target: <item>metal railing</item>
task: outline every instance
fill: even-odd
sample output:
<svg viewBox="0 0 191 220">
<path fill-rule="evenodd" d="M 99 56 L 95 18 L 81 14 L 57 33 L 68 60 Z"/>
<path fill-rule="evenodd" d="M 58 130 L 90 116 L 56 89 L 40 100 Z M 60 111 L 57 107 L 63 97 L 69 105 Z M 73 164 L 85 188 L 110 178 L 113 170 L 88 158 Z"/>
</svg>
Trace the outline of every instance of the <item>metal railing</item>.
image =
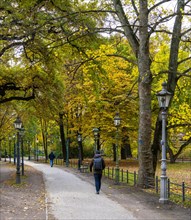
<svg viewBox="0 0 191 220">
<path fill-rule="evenodd" d="M 127 184 L 135 186 L 137 183 L 137 176 L 136 171 L 132 172 L 130 172 L 127 170 L 120 169 L 119 172 L 119 182 L 127 183 Z M 108 177 L 110 179 L 115 179 L 115 168 L 113 167 L 106 167 L 103 172 L 104 176 Z"/>
<path fill-rule="evenodd" d="M 170 179 L 168 179 L 168 196 L 169 198 L 174 197 L 175 200 L 176 198 L 177 197 L 182 198 L 182 202 L 189 201 L 191 202 L 191 187 L 186 186 L 184 182 L 181 183 L 183 184 L 180 184 L 170 181 Z"/>
<path fill-rule="evenodd" d="M 183 202 L 191 202 L 191 187 L 188 186 L 183 182 L 180 184 L 170 181 L 169 177 L 167 183 L 168 198 L 174 200 L 172 201 L 177 201 L 181 200 Z M 146 180 L 145 183 L 146 188 L 153 189 L 158 195 L 160 192 L 160 179 L 157 175 L 155 178 L 155 184 L 153 185 L 148 184 L 150 178 L 146 177 L 145 180 Z"/>
</svg>

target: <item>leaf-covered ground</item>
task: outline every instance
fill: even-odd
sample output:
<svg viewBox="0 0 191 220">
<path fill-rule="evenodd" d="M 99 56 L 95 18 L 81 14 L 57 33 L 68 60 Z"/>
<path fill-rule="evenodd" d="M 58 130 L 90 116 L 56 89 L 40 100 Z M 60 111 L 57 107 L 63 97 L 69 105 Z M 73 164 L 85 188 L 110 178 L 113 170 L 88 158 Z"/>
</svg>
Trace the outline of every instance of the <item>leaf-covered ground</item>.
<svg viewBox="0 0 191 220">
<path fill-rule="evenodd" d="M 187 186 L 188 184 L 191 188 L 191 162 L 177 162 L 177 163 L 170 164 L 172 163 L 167 163 L 167 175 L 170 180 L 179 184 L 180 184 L 184 181 Z M 128 159 L 126 160 L 121 160 L 119 164 L 121 169 L 128 170 L 129 172 L 138 171 L 138 161 L 133 159 Z M 115 166 L 115 162 L 106 159 L 106 165 L 109 166 Z M 156 176 L 160 176 L 161 172 L 160 167 L 160 162 L 157 167 Z"/>
</svg>

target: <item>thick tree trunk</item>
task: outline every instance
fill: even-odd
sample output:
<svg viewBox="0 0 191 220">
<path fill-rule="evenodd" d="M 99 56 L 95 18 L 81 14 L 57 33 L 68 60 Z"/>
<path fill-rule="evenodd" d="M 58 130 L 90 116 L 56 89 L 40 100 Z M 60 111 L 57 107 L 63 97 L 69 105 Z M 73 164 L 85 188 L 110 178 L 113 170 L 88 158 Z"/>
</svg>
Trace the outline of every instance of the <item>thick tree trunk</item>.
<svg viewBox="0 0 191 220">
<path fill-rule="evenodd" d="M 130 144 L 127 144 L 126 147 L 127 158 L 132 158 L 132 153 Z"/>
<path fill-rule="evenodd" d="M 121 147 L 121 159 L 124 159 L 125 161 L 126 157 L 126 149 L 123 145 L 123 147 Z"/>
<path fill-rule="evenodd" d="M 182 18 L 183 18 L 182 14 L 184 11 L 184 0 L 177 0 L 177 14 L 174 25 L 173 30 L 172 38 L 171 43 L 170 51 L 169 64 L 168 83 L 168 91 L 172 92 L 173 94 L 175 91 L 175 90 L 177 83 L 177 75 L 178 61 L 179 43 L 180 45 L 181 36 Z"/>
<path fill-rule="evenodd" d="M 42 131 L 43 142 L 43 146 L 45 155 L 45 159 L 47 162 L 48 158 L 48 149 L 47 138 L 46 131 Z"/>
<path fill-rule="evenodd" d="M 1 143 L 2 141 L 0 139 L 0 160 L 1 162 L 2 150 Z"/>
<path fill-rule="evenodd" d="M 170 158 L 170 163 L 175 163 L 176 159 L 176 158 L 173 153 L 172 149 L 169 148 L 168 151 Z"/>
<path fill-rule="evenodd" d="M 131 148 L 130 145 L 129 140 L 128 131 L 127 127 L 123 127 L 122 130 L 122 142 L 121 155 L 121 159 L 131 158 L 132 156 Z"/>
<path fill-rule="evenodd" d="M 153 167 L 154 173 L 155 173 L 157 165 L 158 159 L 158 154 L 160 150 L 161 142 L 160 143 L 161 137 L 161 135 L 162 125 L 160 117 L 158 117 L 156 122 L 154 136 L 152 147 L 153 163 Z"/>
<path fill-rule="evenodd" d="M 151 143 L 151 85 L 152 77 L 150 69 L 149 46 L 148 22 L 148 10 L 147 1 L 143 0 L 139 0 L 140 12 L 140 24 L 139 29 L 140 43 L 138 57 L 139 79 L 139 107 L 140 105 L 139 114 L 139 131 L 138 154 L 139 165 L 138 178 L 138 186 L 144 187 L 145 183 L 145 179 L 148 177 L 149 183 L 153 184 L 154 180 L 154 173 L 152 164 Z"/>
<path fill-rule="evenodd" d="M 47 124 L 45 119 L 44 121 L 41 117 L 40 124 L 41 122 L 41 127 L 43 142 L 43 147 L 45 155 L 45 160 L 47 163 L 48 157 L 48 149 L 47 134 Z"/>
<path fill-rule="evenodd" d="M 136 36 L 133 31 L 131 26 L 124 12 L 122 4 L 120 0 L 113 0 L 114 6 L 118 17 L 124 30 L 125 35 L 127 38 L 136 57 L 138 62 L 139 74 L 139 103 L 140 107 L 139 112 L 139 132 L 138 155 L 139 164 L 138 181 L 138 186 L 144 187 L 146 178 L 149 178 L 150 182 L 154 183 L 154 175 L 152 163 L 151 144 L 151 82 L 152 78 L 150 70 L 150 62 L 151 64 L 149 53 L 149 44 L 148 21 L 148 4 L 147 6 L 148 1 L 144 0 L 139 0 L 139 42 Z"/>
<path fill-rule="evenodd" d="M 63 113 L 59 113 L 60 122 L 59 127 L 60 125 L 60 132 L 61 142 L 62 150 L 64 161 L 66 161 L 66 143 L 64 131 L 63 117 Z"/>
<path fill-rule="evenodd" d="M 116 161 L 116 147 L 115 143 L 112 144 L 113 150 L 113 161 Z"/>
<path fill-rule="evenodd" d="M 171 41 L 170 54 L 169 60 L 168 83 L 167 82 L 168 91 L 174 93 L 176 88 L 177 82 L 177 75 L 178 61 L 178 57 L 179 45 L 181 37 L 182 15 L 182 13 L 184 9 L 184 0 L 180 0 L 178 1 L 177 2 L 177 14 L 174 25 L 172 39 Z M 159 120 L 159 115 L 156 124 L 154 138 L 152 146 L 153 160 L 153 168 L 155 172 L 156 168 L 156 167 L 158 159 L 157 156 L 160 148 L 161 130 L 162 130 L 161 123 Z M 176 158 L 174 157 L 173 153 L 169 148 L 170 161 L 175 162 Z"/>
<path fill-rule="evenodd" d="M 139 96 L 140 100 L 139 105 L 140 103 L 139 128 L 139 132 L 138 153 L 139 169 L 138 174 L 138 184 L 139 186 L 144 187 L 145 183 L 145 179 L 148 178 L 150 183 L 153 184 L 154 180 L 154 174 L 152 162 L 151 145 L 151 104 L 150 100 L 151 96 L 150 91 L 150 85 L 146 83 L 140 81 L 139 86 Z"/>
</svg>

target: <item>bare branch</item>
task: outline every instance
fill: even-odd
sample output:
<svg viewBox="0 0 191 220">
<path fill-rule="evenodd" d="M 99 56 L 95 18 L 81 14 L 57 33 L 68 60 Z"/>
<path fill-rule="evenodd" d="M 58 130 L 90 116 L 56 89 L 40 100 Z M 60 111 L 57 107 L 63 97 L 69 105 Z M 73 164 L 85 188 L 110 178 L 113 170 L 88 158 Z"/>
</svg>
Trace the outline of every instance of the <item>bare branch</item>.
<svg viewBox="0 0 191 220">
<path fill-rule="evenodd" d="M 3 48 L 0 52 L 0 58 L 7 50 L 16 46 L 20 46 L 25 44 L 25 42 L 15 42 L 13 43 L 12 43 Z"/>
<path fill-rule="evenodd" d="M 2 99 L 0 100 L 0 104 L 2 104 L 10 101 L 17 100 L 17 101 L 20 100 L 24 101 L 28 101 L 35 98 L 35 96 L 33 93 L 31 96 L 25 97 L 13 96 L 8 98 Z"/>
<path fill-rule="evenodd" d="M 182 60 L 178 62 L 178 66 L 179 65 L 184 62 L 190 60 L 191 60 L 191 57 L 186 57 L 188 58 L 182 59 Z"/>
<path fill-rule="evenodd" d="M 187 31 L 182 32 L 181 36 L 183 36 L 188 33 L 191 32 L 191 28 L 189 29 L 185 30 Z"/>
<path fill-rule="evenodd" d="M 139 14 L 138 10 L 135 4 L 135 1 L 133 0 L 131 0 L 132 5 L 134 9 L 137 16 L 138 18 Z"/>
<path fill-rule="evenodd" d="M 117 54 L 107 54 L 108 57 L 116 57 L 121 58 L 130 63 L 132 63 L 136 65 L 137 65 L 137 64 L 136 60 L 130 59 L 124 56 Z"/>
<path fill-rule="evenodd" d="M 172 0 L 161 0 L 163 1 L 159 2 L 151 7 L 149 10 L 149 13 L 154 9 L 163 4 Z"/>
<path fill-rule="evenodd" d="M 124 11 L 122 4 L 121 6 L 121 1 L 113 0 L 114 5 L 117 15 L 120 20 L 121 23 L 124 30 L 124 32 L 127 38 L 128 39 L 131 46 L 136 57 L 138 56 L 139 41 L 138 40 L 134 32 L 133 31 L 128 19 L 127 18 Z"/>
<path fill-rule="evenodd" d="M 183 127 L 187 127 L 185 126 L 190 127 L 191 127 L 191 124 L 187 123 L 180 123 L 182 124 L 177 124 L 171 125 L 167 127 L 167 130 L 174 128 Z"/>
</svg>

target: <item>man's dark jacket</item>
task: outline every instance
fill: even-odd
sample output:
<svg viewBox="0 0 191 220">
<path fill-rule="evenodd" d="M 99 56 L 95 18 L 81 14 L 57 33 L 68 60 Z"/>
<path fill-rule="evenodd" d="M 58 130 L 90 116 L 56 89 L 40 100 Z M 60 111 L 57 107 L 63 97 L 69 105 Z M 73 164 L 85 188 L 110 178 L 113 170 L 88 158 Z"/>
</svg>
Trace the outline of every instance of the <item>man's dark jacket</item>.
<svg viewBox="0 0 191 220">
<path fill-rule="evenodd" d="M 94 158 L 98 158 L 101 157 L 101 154 L 95 154 L 93 159 L 92 160 L 90 164 L 90 172 L 92 172 L 92 170 L 94 162 Z M 103 158 L 102 159 L 102 170 L 96 171 L 98 170 L 94 170 L 94 173 L 100 173 L 100 174 L 103 172 L 101 171 L 105 169 L 105 162 Z"/>
<path fill-rule="evenodd" d="M 52 160 L 54 160 L 55 156 L 53 152 L 52 151 L 49 155 L 49 159 Z"/>
</svg>

